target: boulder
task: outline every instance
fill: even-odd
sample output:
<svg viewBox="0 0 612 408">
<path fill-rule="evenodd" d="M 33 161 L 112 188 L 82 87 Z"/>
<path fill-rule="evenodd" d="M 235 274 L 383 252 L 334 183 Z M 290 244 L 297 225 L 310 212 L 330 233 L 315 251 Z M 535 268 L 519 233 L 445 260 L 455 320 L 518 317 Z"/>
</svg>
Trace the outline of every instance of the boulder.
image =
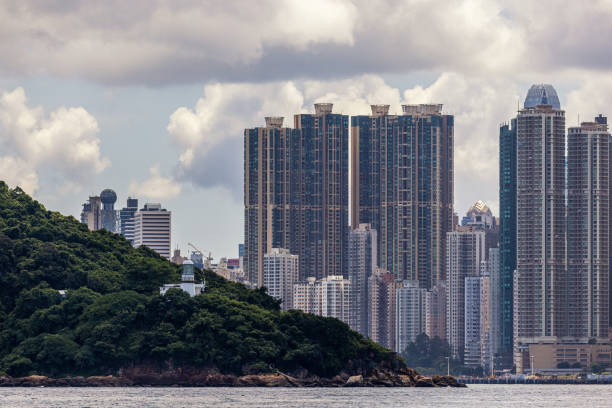
<svg viewBox="0 0 612 408">
<path fill-rule="evenodd" d="M 361 375 L 354 375 L 356 376 L 351 376 L 346 380 L 345 385 L 346 386 L 358 386 L 363 384 L 363 376 Z"/>
</svg>

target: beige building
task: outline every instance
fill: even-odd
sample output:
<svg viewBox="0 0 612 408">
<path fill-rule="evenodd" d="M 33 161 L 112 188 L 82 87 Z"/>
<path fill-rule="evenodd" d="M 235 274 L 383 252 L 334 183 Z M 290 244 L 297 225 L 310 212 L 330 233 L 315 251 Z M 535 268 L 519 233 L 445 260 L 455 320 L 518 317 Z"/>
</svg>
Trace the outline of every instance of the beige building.
<svg viewBox="0 0 612 408">
<path fill-rule="evenodd" d="M 524 362 L 523 372 L 527 372 L 531 369 L 530 362 L 533 361 L 534 371 L 541 369 L 556 369 L 558 364 L 566 362 L 572 365 L 579 362 L 582 367 L 590 367 L 595 363 L 601 364 L 605 367 L 612 367 L 612 344 L 557 344 L 555 343 L 549 344 L 541 343 L 529 345 L 529 357 Z"/>
<path fill-rule="evenodd" d="M 402 285 L 401 281 L 397 281 L 394 274 L 382 269 L 377 269 L 373 275 L 368 278 L 368 337 L 382 346 L 392 350 L 395 348 L 395 331 L 396 327 L 395 304 L 396 298 L 395 291 Z"/>
<path fill-rule="evenodd" d="M 429 338 L 439 337 L 441 339 L 446 339 L 446 285 L 445 281 L 439 281 L 432 289 L 426 293 L 425 306 L 425 332 Z"/>
</svg>

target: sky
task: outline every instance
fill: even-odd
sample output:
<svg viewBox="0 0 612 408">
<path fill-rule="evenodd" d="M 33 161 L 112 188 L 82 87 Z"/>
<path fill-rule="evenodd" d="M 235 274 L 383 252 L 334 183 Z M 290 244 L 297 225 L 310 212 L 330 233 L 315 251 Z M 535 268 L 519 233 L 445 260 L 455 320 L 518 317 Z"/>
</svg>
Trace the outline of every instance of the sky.
<svg viewBox="0 0 612 408">
<path fill-rule="evenodd" d="M 353 115 L 370 113 L 369 104 L 391 104 L 391 112 L 401 112 L 401 103 L 443 103 L 443 112 L 455 115 L 455 210 L 461 217 L 475 200 L 483 200 L 498 214 L 498 126 L 513 117 L 532 83 L 551 83 L 557 90 L 570 127 L 601 113 L 612 114 L 612 54 L 608 46 L 612 33 L 612 0 L 594 0 L 587 2 L 468 0 L 316 0 L 200 1 L 110 0 L 102 2 L 71 0 L 3 0 L 0 6 L 0 178 L 12 186 L 18 185 L 50 209 L 78 217 L 83 201 L 107 187 L 117 191 L 119 209 L 130 194 L 144 202 L 160 202 L 173 213 L 172 245 L 186 251 L 188 242 L 217 258 L 237 256 L 237 244 L 243 240 L 243 129 L 264 125 L 264 116 L 284 116 L 290 125 L 293 113 L 312 112 L 314 102 L 333 102 L 335 112 Z"/>
</svg>

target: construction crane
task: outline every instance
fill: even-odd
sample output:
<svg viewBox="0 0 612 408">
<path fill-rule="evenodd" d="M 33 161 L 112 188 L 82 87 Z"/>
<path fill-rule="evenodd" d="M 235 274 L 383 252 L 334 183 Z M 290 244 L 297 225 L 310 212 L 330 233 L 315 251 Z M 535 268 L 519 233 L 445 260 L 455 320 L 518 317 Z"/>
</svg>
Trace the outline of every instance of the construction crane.
<svg viewBox="0 0 612 408">
<path fill-rule="evenodd" d="M 204 265 L 205 268 L 210 268 L 211 266 L 212 259 L 211 252 L 209 252 L 208 257 L 203 257 Z M 189 246 L 192 247 L 195 251 L 195 253 L 199 253 L 202 257 L 203 256 L 203 252 L 196 247 L 192 243 L 188 243 Z"/>
</svg>

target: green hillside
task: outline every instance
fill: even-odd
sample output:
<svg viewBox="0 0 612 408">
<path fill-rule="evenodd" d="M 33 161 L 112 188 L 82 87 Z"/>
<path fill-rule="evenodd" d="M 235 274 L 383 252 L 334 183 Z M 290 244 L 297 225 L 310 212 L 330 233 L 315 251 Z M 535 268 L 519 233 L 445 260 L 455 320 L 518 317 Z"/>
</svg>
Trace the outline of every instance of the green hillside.
<svg viewBox="0 0 612 408">
<path fill-rule="evenodd" d="M 104 231 L 91 232 L 74 218 L 48 211 L 18 188 L 11 190 L 0 180 L 0 371 L 12 376 L 35 374 L 51 376 L 115 374 L 119 369 L 137 366 L 216 368 L 222 372 L 236 374 L 253 373 L 276 369 L 289 373 L 302 372 L 329 378 L 343 371 L 350 373 L 378 367 L 397 367 L 403 365 L 394 354 L 349 329 L 347 325 L 335 319 L 318 317 L 297 311 L 281 312 L 277 301 L 260 290 L 250 290 L 239 284 L 227 281 L 210 272 L 197 272 L 197 279 L 206 279 L 207 293 L 191 298 L 181 290 L 173 289 L 164 296 L 159 296 L 158 289 L 162 284 L 179 281 L 179 268 L 147 248 L 134 249 L 123 237 Z M 58 293 L 61 289 L 68 290 L 64 298 Z"/>
</svg>

